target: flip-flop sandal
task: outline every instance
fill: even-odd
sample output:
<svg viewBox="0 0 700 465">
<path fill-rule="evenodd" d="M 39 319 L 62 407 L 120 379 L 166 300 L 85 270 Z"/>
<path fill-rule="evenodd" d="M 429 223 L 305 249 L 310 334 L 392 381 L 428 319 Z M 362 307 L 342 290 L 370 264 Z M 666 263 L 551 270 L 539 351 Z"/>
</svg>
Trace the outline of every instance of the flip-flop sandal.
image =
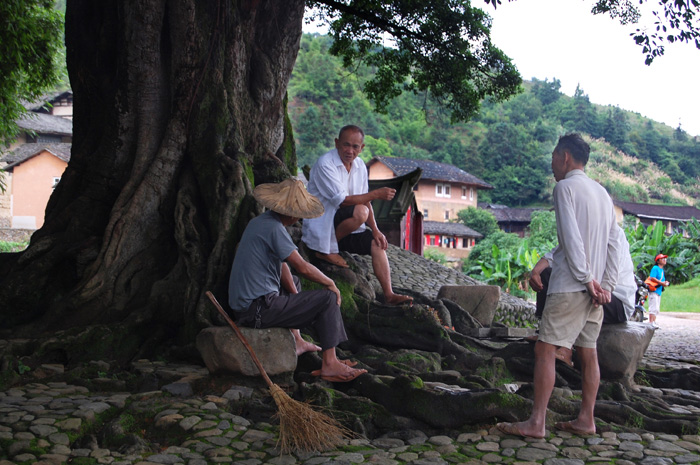
<svg viewBox="0 0 700 465">
<path fill-rule="evenodd" d="M 333 265 L 338 266 L 344 268 L 349 268 L 349 266 L 341 256 L 337 255 L 323 254 L 319 252 L 315 252 L 315 257 Z"/>
</svg>

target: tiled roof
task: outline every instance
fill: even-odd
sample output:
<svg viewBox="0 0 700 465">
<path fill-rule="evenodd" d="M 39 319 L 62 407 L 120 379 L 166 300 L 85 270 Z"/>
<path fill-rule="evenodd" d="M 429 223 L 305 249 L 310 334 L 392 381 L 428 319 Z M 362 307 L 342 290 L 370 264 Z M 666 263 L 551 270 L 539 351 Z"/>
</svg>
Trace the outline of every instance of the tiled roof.
<svg viewBox="0 0 700 465">
<path fill-rule="evenodd" d="M 17 122 L 18 126 L 23 129 L 41 134 L 51 134 L 65 136 L 72 136 L 72 121 L 66 118 L 47 114 L 30 112 L 20 118 Z"/>
<path fill-rule="evenodd" d="M 624 214 L 630 214 L 639 217 L 654 219 L 670 220 L 675 221 L 687 221 L 693 218 L 700 220 L 700 209 L 690 206 L 674 206 L 653 204 L 649 204 L 615 201 L 614 203 L 622 209 Z"/>
<path fill-rule="evenodd" d="M 420 160 L 395 157 L 388 157 L 380 156 L 374 158 L 368 162 L 368 167 L 376 162 L 380 162 L 384 164 L 392 170 L 397 177 L 408 173 L 418 168 L 422 170 L 422 179 L 433 180 L 443 182 L 451 182 L 475 185 L 479 188 L 488 189 L 494 188 L 490 184 L 452 165 L 437 162 L 428 160 Z"/>
<path fill-rule="evenodd" d="M 524 208 L 513 208 L 497 204 L 483 204 L 481 203 L 477 206 L 492 213 L 498 222 L 513 222 L 530 223 L 531 219 L 531 215 L 533 211 L 543 210 L 543 208 L 532 207 Z"/>
<path fill-rule="evenodd" d="M 45 94 L 39 97 L 33 101 L 27 101 L 25 100 L 21 102 L 22 104 L 27 110 L 35 112 L 42 112 L 47 109 L 48 104 L 52 104 L 56 101 L 63 98 L 72 99 L 73 93 L 69 90 L 67 91 L 58 91 L 50 93 Z"/>
<path fill-rule="evenodd" d="M 40 143 L 28 143 L 22 145 L 11 152 L 2 157 L 1 161 L 8 164 L 4 169 L 9 169 L 39 154 L 43 151 L 48 151 L 60 159 L 66 162 L 70 161 L 71 143 L 65 143 L 44 144 Z"/>
<path fill-rule="evenodd" d="M 433 221 L 424 221 L 423 226 L 424 234 L 436 234 L 466 237 L 481 238 L 483 235 L 461 223 L 448 223 Z"/>
</svg>

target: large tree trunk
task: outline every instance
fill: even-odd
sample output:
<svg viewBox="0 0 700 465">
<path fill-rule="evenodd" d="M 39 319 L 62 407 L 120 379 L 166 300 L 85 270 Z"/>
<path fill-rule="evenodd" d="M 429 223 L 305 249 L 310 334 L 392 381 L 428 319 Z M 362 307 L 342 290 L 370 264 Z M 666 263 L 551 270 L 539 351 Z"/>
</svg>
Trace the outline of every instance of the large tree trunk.
<svg viewBox="0 0 700 465">
<path fill-rule="evenodd" d="M 0 328 L 13 328 L 14 334 L 34 334 L 101 324 L 129 335 L 185 343 L 192 340 L 197 330 L 209 322 L 210 311 L 203 293 L 210 288 L 224 298 L 229 268 L 239 236 L 258 208 L 251 196 L 253 184 L 280 180 L 297 168 L 285 106 L 285 92 L 300 42 L 304 0 L 174 0 L 68 0 L 66 19 L 67 64 L 74 94 L 74 129 L 71 161 L 47 207 L 45 227 L 35 233 L 25 253 L 0 258 Z M 133 356 L 138 349 L 125 347 L 123 356 Z"/>
</svg>

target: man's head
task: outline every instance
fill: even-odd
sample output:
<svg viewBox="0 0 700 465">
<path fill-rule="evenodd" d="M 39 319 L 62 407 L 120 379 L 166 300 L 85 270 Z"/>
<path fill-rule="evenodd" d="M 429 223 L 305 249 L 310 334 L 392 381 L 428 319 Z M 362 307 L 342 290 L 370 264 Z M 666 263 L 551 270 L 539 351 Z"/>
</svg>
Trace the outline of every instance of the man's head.
<svg viewBox="0 0 700 465">
<path fill-rule="evenodd" d="M 269 183 L 256 186 L 253 193 L 257 201 L 267 208 L 286 218 L 286 223 L 292 224 L 300 218 L 314 218 L 323 214 L 324 208 L 320 201 L 314 196 L 309 194 L 302 182 L 295 179 L 289 178 L 279 183 Z"/>
<path fill-rule="evenodd" d="M 658 254 L 655 258 L 655 261 L 656 265 L 664 267 L 667 261 L 667 255 L 662 254 Z"/>
<path fill-rule="evenodd" d="M 352 125 L 347 125 L 340 129 L 338 138 L 335 141 L 335 146 L 343 163 L 349 171 L 352 164 L 364 147 L 364 132 L 360 127 Z"/>
<path fill-rule="evenodd" d="M 588 162 L 590 151 L 590 147 L 578 133 L 572 133 L 560 137 L 557 145 L 552 154 L 552 172 L 557 182 L 563 179 L 569 171 L 576 169 L 583 169 Z"/>
</svg>

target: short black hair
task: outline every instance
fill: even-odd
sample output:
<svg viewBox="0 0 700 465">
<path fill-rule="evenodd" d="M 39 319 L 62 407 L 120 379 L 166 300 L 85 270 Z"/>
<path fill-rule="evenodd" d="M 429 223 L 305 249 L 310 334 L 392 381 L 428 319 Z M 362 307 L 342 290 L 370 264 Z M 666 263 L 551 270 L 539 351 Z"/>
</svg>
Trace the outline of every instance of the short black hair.
<svg viewBox="0 0 700 465">
<path fill-rule="evenodd" d="M 564 135 L 559 138 L 557 145 L 554 150 L 556 152 L 561 152 L 568 151 L 576 161 L 584 165 L 585 166 L 589 160 L 590 148 L 589 144 L 585 141 L 579 133 L 570 133 Z"/>
</svg>

